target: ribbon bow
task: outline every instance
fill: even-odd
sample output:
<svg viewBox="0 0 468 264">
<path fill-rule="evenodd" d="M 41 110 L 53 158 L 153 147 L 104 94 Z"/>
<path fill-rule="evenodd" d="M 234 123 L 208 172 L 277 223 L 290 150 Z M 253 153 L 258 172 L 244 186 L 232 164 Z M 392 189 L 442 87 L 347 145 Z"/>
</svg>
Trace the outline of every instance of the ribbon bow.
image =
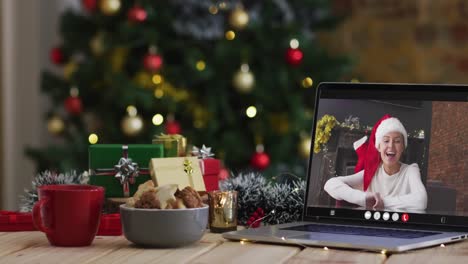
<svg viewBox="0 0 468 264">
<path fill-rule="evenodd" d="M 193 146 L 192 151 L 192 155 L 195 156 L 196 156 L 200 159 L 205 159 L 215 155 L 212 153 L 211 152 L 211 147 L 206 147 L 204 144 L 201 149 L 195 146 Z"/>
<path fill-rule="evenodd" d="M 134 179 L 139 175 L 139 168 L 137 163 L 133 162 L 131 158 L 128 158 L 128 148 L 127 146 L 123 146 L 123 157 L 121 157 L 117 165 L 114 166 L 115 172 L 116 170 L 115 178 L 119 179 L 119 180 L 122 185 L 128 183 L 126 182 L 134 183 Z"/>
</svg>

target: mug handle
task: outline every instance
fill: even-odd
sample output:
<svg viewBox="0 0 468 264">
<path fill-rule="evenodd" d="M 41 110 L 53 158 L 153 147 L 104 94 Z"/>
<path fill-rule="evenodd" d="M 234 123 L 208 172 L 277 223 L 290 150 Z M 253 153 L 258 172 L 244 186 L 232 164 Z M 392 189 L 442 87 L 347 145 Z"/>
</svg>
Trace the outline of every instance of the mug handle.
<svg viewBox="0 0 468 264">
<path fill-rule="evenodd" d="M 42 199 L 35 203 L 35 204 L 33 208 L 33 221 L 36 227 L 41 231 L 47 234 L 51 234 L 52 232 L 53 231 L 49 228 L 44 226 L 42 221 L 41 212 L 43 207 L 46 202 L 48 202 L 48 199 Z"/>
</svg>

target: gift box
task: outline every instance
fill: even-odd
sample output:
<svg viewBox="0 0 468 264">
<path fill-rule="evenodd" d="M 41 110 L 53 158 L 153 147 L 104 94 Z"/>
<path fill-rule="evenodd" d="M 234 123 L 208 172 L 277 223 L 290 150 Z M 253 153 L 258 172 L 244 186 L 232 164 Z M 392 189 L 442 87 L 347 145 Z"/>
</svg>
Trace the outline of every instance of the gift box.
<svg viewBox="0 0 468 264">
<path fill-rule="evenodd" d="M 218 176 L 221 168 L 220 161 L 219 159 L 209 158 L 205 159 L 201 159 L 199 160 L 200 166 L 203 176 L 204 184 L 205 182 L 206 191 L 211 191 L 220 189 L 219 188 L 219 180 Z"/>
<path fill-rule="evenodd" d="M 197 191 L 202 192 L 206 191 L 205 185 L 201 171 L 199 162 L 197 157 L 176 157 L 174 158 L 152 158 L 149 167 L 151 177 L 156 186 L 159 186 L 167 184 L 178 184 L 180 190 L 187 186 L 191 186 Z"/>
<path fill-rule="evenodd" d="M 110 198 L 106 198 L 103 207 L 103 212 L 110 214 L 120 213 L 120 205 L 125 204 L 128 198 L 116 197 L 112 197 Z"/>
<path fill-rule="evenodd" d="M 114 213 L 116 214 L 103 214 L 101 215 L 100 224 L 96 235 L 101 236 L 118 236 L 122 235 L 122 227 L 119 213 Z"/>
<path fill-rule="evenodd" d="M 28 212 L 27 213 L 1 210 L 0 213 L 0 232 L 21 231 L 33 231 L 37 230 L 33 223 L 32 217 L 32 213 Z"/>
<path fill-rule="evenodd" d="M 136 192 L 139 185 L 151 179 L 148 169 L 148 164 L 151 158 L 159 158 L 164 156 L 163 146 L 159 144 L 136 144 L 132 145 L 104 144 L 97 144 L 89 146 L 89 184 L 101 186 L 105 187 L 105 197 L 130 197 Z"/>
<path fill-rule="evenodd" d="M 37 230 L 33 222 L 32 212 L 23 212 L 5 211 L 1 210 L 0 213 L 0 232 L 23 231 L 35 231 Z M 118 236 L 122 234 L 122 229 L 121 225 L 120 214 L 102 214 L 100 220 L 100 224 L 96 235 L 105 236 Z"/>
<path fill-rule="evenodd" d="M 164 151 L 164 157 L 178 157 L 185 156 L 186 154 L 186 138 L 181 135 L 175 134 L 168 135 L 163 133 L 159 135 L 156 135 L 152 141 L 153 144 L 159 144 L 163 145 Z"/>
</svg>

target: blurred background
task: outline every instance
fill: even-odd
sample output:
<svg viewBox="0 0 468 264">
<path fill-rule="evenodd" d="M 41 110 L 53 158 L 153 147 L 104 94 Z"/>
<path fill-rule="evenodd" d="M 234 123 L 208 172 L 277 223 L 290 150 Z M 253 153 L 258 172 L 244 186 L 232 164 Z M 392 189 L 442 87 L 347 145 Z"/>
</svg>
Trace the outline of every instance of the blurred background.
<svg viewBox="0 0 468 264">
<path fill-rule="evenodd" d="M 226 172 L 259 171 L 274 178 L 277 173 L 289 172 L 304 178 L 310 147 L 310 133 L 313 111 L 315 89 L 321 81 L 336 81 L 436 83 L 465 83 L 468 69 L 468 25 L 463 19 L 468 12 L 468 4 L 461 0 L 424 0 L 410 1 L 380 0 L 237 1 L 201 0 L 169 1 L 163 3 L 147 0 L 132 1 L 128 0 L 1 0 L 0 64 L 1 118 L 0 164 L 1 208 L 16 210 L 19 196 L 29 186 L 36 172 L 48 169 L 64 172 L 73 169 L 83 171 L 87 169 L 87 149 L 90 144 L 111 143 L 130 143 L 151 144 L 153 136 L 161 134 L 181 134 L 187 137 L 189 147 L 206 145 L 223 161 Z"/>
</svg>

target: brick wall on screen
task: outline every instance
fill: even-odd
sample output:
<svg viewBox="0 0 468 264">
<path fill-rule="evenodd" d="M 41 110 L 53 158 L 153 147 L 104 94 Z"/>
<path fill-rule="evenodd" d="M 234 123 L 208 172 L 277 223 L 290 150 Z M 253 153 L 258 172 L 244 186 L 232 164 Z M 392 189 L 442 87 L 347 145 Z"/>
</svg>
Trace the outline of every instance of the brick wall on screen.
<svg viewBox="0 0 468 264">
<path fill-rule="evenodd" d="M 457 189 L 457 198 L 456 205 L 457 211 L 468 211 L 468 115 L 468 103 L 453 103 L 435 102 L 433 105 L 433 112 L 431 138 L 429 154 L 428 180 L 441 180 L 446 186 Z"/>
<path fill-rule="evenodd" d="M 416 0 L 334 0 L 336 12 L 346 15 L 346 19 L 331 33 L 323 34 L 323 40 L 332 53 L 343 53 L 355 59 L 354 72 L 348 79 L 357 78 L 361 81 L 374 82 L 460 83 L 468 83 L 468 8 L 468 0 L 438 0 L 434 1 Z"/>
</svg>

